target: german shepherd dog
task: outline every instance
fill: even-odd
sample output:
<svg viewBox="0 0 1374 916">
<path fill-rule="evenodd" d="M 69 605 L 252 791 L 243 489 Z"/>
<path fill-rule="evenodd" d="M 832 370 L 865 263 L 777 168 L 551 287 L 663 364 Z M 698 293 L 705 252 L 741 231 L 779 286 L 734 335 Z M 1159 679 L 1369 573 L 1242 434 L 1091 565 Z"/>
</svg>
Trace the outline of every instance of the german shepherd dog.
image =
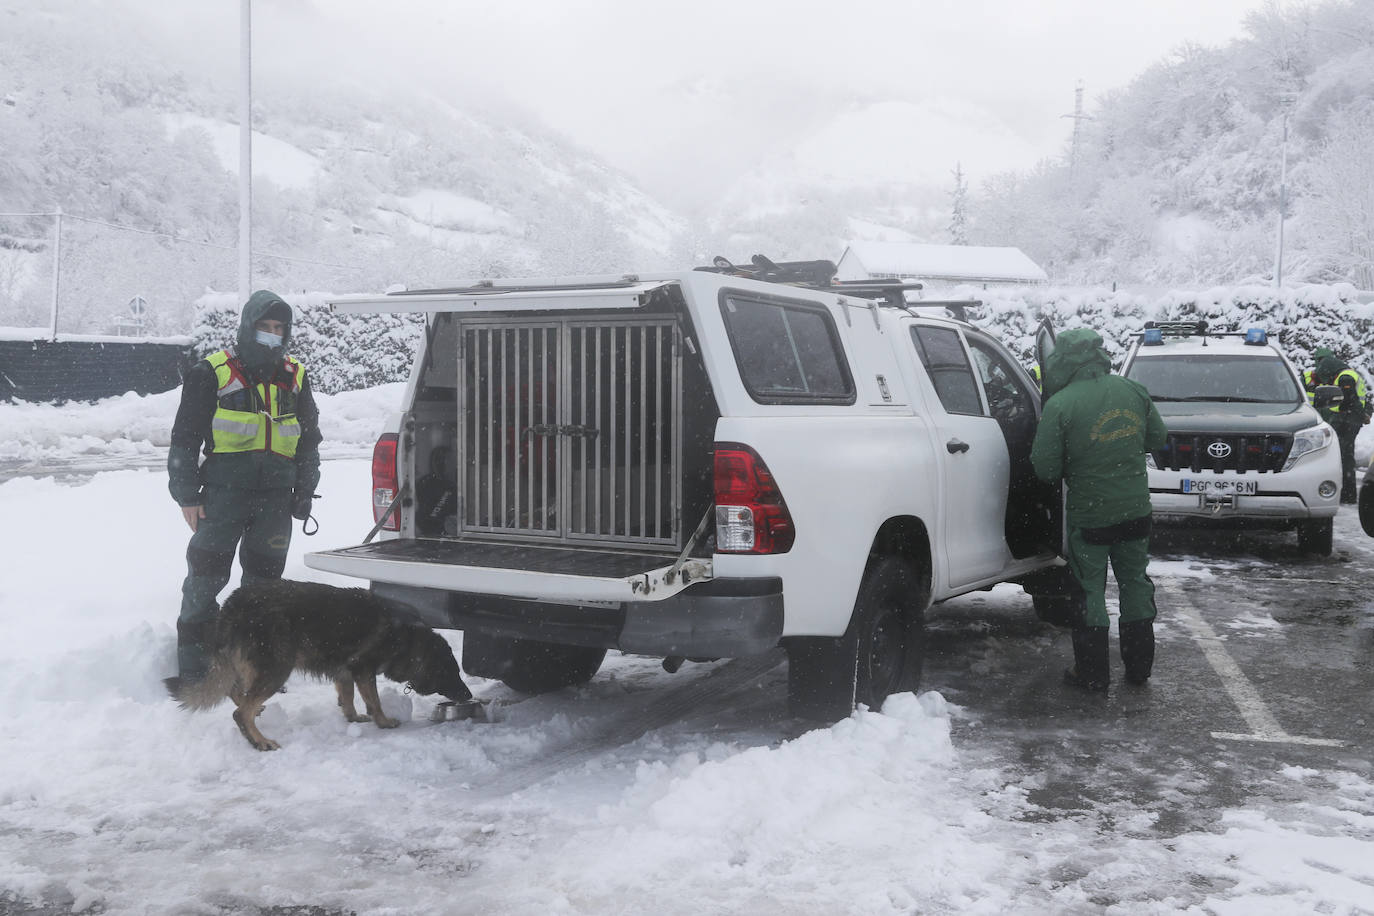
<svg viewBox="0 0 1374 916">
<path fill-rule="evenodd" d="M 424 695 L 439 693 L 458 702 L 472 699 L 449 644 L 427 626 L 395 619 L 384 603 L 365 589 L 336 587 L 312 582 L 276 580 L 246 585 L 231 593 L 218 614 L 208 648 L 212 660 L 204 680 L 184 681 L 176 676 L 163 680 L 168 691 L 185 709 L 202 710 L 215 706 L 227 696 L 236 706 L 232 717 L 247 741 L 259 751 L 277 750 L 280 745 L 260 732 L 254 719 L 295 670 L 333 680 L 341 710 L 349 722 L 373 721 L 380 728 L 394 728 L 401 723 L 383 714 L 375 679 L 379 673 Z M 354 703 L 355 685 L 369 715 L 358 715 Z"/>
</svg>

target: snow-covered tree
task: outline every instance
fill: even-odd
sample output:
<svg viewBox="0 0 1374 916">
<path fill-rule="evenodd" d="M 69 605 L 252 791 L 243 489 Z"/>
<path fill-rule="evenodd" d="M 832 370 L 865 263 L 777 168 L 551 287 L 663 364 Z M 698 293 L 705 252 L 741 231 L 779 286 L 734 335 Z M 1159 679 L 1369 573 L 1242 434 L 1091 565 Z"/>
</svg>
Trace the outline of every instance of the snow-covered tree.
<svg viewBox="0 0 1374 916">
<path fill-rule="evenodd" d="M 951 213 L 949 229 L 950 243 L 957 245 L 968 245 L 968 189 L 967 182 L 960 163 L 956 163 L 956 168 L 952 173 L 954 180 L 954 186 L 950 193 L 951 205 Z"/>
<path fill-rule="evenodd" d="M 1337 122 L 1319 152 L 1305 167 L 1307 192 L 1302 202 L 1303 222 L 1315 245 L 1323 253 L 1323 267 L 1332 277 L 1347 280 L 1364 289 L 1374 289 L 1374 101 Z"/>
</svg>

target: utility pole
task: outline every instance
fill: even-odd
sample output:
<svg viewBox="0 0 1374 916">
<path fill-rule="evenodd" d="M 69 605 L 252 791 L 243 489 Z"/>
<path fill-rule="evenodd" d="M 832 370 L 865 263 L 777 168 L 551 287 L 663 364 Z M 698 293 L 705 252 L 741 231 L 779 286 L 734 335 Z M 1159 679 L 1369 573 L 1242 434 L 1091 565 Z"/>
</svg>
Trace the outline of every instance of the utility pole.
<svg viewBox="0 0 1374 916">
<path fill-rule="evenodd" d="M 1075 105 L 1073 114 L 1060 115 L 1064 118 L 1071 118 L 1074 122 L 1072 131 L 1070 169 L 1075 172 L 1079 151 L 1082 121 L 1094 119 L 1083 112 L 1083 100 L 1085 85 L 1081 79 L 1076 82 L 1075 93 Z"/>
<path fill-rule="evenodd" d="M 251 106 L 251 0 L 241 0 L 241 89 L 239 103 L 240 131 L 239 188 L 240 221 L 239 232 L 239 296 L 241 302 L 246 302 L 252 290 L 252 163 Z"/>
<path fill-rule="evenodd" d="M 53 250 L 53 268 L 51 288 L 50 333 L 53 342 L 57 340 L 60 282 L 62 218 L 62 207 L 57 205 L 54 214 L 55 220 Z"/>
<path fill-rule="evenodd" d="M 1274 284 L 1276 289 L 1281 287 L 1282 281 L 1284 242 L 1284 227 L 1286 204 L 1286 178 L 1288 127 L 1290 106 L 1285 106 L 1283 121 L 1283 130 L 1281 150 L 1281 170 L 1279 188 L 1279 197 Z"/>
</svg>

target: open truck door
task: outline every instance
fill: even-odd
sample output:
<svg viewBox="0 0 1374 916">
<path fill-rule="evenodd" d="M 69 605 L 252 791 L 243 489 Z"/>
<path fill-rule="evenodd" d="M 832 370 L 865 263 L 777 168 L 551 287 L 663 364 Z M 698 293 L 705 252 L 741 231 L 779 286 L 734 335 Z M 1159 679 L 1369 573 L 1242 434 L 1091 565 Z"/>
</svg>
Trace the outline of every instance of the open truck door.
<svg viewBox="0 0 1374 916">
<path fill-rule="evenodd" d="M 1048 318 L 1044 318 L 1039 323 L 1035 336 L 1036 359 L 1043 402 L 1044 384 L 1047 359 L 1056 347 L 1056 334 Z"/>
</svg>

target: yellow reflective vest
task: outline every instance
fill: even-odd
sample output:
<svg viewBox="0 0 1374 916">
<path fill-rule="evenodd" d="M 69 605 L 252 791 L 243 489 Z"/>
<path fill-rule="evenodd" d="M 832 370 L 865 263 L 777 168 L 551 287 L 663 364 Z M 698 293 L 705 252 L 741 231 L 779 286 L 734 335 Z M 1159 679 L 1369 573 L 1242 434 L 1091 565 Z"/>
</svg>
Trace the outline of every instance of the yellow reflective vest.
<svg viewBox="0 0 1374 916">
<path fill-rule="evenodd" d="M 305 368 L 296 358 L 288 356 L 282 361 L 290 380 L 253 384 L 241 363 L 230 350 L 221 350 L 206 357 L 217 376 L 217 407 L 212 419 L 213 453 L 269 451 L 287 458 L 294 458 L 301 438 L 301 426 L 295 414 L 295 404 L 304 380 Z M 279 372 L 275 379 L 283 378 Z"/>
<path fill-rule="evenodd" d="M 1366 384 L 1358 372 L 1348 368 L 1338 373 L 1332 384 L 1339 386 L 1344 378 L 1348 377 L 1355 382 L 1359 404 L 1350 406 L 1353 411 L 1363 415 L 1367 401 L 1366 396 Z M 1334 413 L 1340 412 L 1343 405 L 1334 403 L 1329 409 Z"/>
<path fill-rule="evenodd" d="M 1302 372 L 1303 382 L 1309 404 L 1313 403 L 1315 399 L 1315 389 L 1317 386 L 1315 369 L 1307 369 Z"/>
</svg>

